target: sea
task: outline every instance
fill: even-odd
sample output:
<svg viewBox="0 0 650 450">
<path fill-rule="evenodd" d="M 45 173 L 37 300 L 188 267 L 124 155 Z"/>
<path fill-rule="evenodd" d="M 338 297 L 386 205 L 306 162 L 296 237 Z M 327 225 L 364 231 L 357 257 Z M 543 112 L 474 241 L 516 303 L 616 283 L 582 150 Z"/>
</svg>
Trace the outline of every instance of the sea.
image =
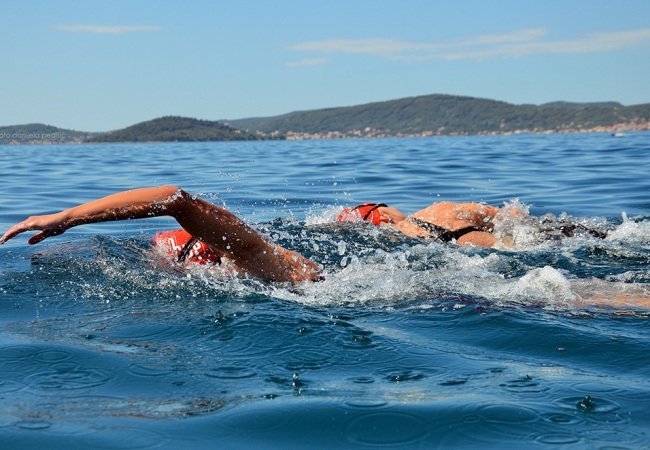
<svg viewBox="0 0 650 450">
<path fill-rule="evenodd" d="M 174 266 L 150 248 L 154 232 L 178 227 L 170 217 L 83 225 L 31 247 L 22 234 L 0 247 L 0 447 L 4 449 L 237 449 L 550 448 L 627 449 L 650 448 L 650 155 L 650 133 L 582 134 L 237 142 L 0 146 L 0 230 L 31 215 L 55 212 L 120 190 L 170 184 L 233 211 L 267 238 L 322 264 L 325 281 L 294 285 L 270 284 L 205 266 Z M 384 202 L 409 214 L 438 201 L 481 202 L 527 212 L 523 217 L 508 216 L 495 232 L 510 236 L 510 245 L 487 249 L 406 237 L 389 228 L 333 220 L 343 207 L 369 201 Z M 547 224 L 570 224 L 577 226 L 573 237 L 542 230 Z M 607 234 L 604 239 L 582 231 L 595 229 Z"/>
</svg>

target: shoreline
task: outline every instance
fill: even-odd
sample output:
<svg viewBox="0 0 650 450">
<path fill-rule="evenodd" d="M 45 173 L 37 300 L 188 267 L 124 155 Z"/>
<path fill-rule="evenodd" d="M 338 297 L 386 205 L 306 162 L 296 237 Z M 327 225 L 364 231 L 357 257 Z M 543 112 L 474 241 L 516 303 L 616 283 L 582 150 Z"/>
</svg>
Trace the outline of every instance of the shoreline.
<svg viewBox="0 0 650 450">
<path fill-rule="evenodd" d="M 417 133 L 397 133 L 393 134 L 374 129 L 366 131 L 353 130 L 349 132 L 334 131 L 321 133 L 311 133 L 289 132 L 281 139 L 271 139 L 267 138 L 258 140 L 286 140 L 290 141 L 307 140 L 324 140 L 414 138 L 443 137 L 497 136 L 584 134 L 610 134 L 616 137 L 621 137 L 628 133 L 637 133 L 650 131 L 650 121 L 642 124 L 619 124 L 611 126 L 601 126 L 590 128 L 571 128 L 556 130 L 528 129 L 501 131 L 457 132 L 438 132 L 428 131 Z M 115 141 L 91 142 L 80 139 L 65 140 L 37 139 L 33 139 L 26 141 L 13 140 L 0 145 L 71 145 L 124 144 L 182 143 L 201 142 L 249 142 L 252 140 L 207 140 L 203 141 L 195 140 L 160 140 L 138 141 Z"/>
</svg>

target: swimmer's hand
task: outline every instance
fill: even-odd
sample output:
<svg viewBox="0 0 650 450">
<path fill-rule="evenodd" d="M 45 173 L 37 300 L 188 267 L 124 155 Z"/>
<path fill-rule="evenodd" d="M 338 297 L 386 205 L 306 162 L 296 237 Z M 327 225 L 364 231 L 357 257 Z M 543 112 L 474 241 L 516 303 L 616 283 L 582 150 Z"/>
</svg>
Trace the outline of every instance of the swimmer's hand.
<svg viewBox="0 0 650 450">
<path fill-rule="evenodd" d="M 65 232 L 70 227 L 67 222 L 63 214 L 58 213 L 48 215 L 32 216 L 12 226 L 0 239 L 0 245 L 20 234 L 27 231 L 41 231 L 29 238 L 28 243 L 33 245 L 49 237 L 59 235 Z"/>
</svg>

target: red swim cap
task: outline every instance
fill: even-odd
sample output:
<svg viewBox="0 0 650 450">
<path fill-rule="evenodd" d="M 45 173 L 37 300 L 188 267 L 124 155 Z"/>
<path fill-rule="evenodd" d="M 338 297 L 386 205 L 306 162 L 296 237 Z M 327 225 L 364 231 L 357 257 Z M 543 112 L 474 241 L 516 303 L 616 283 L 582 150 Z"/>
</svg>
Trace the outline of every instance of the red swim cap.
<svg viewBox="0 0 650 450">
<path fill-rule="evenodd" d="M 205 244 L 197 239 L 193 238 L 186 230 L 163 231 L 159 232 L 151 239 L 154 246 L 163 248 L 167 254 L 179 262 L 189 262 L 203 264 L 211 263 L 216 264 L 220 264 L 220 258 Z"/>
<path fill-rule="evenodd" d="M 359 221 L 361 220 L 369 222 L 375 225 L 380 225 L 381 221 L 381 215 L 378 209 L 380 207 L 385 207 L 388 205 L 381 203 L 368 203 L 359 205 L 352 208 L 345 208 L 337 217 L 336 221 Z"/>
</svg>

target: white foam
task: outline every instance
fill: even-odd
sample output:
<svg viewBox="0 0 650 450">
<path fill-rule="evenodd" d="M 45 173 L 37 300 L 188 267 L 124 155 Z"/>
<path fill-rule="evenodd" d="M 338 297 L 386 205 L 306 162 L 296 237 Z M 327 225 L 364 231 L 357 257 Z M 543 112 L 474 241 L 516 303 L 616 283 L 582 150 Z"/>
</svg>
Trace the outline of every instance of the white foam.
<svg viewBox="0 0 650 450">
<path fill-rule="evenodd" d="M 192 295 L 207 290 L 240 298 L 254 293 L 314 306 L 350 306 L 367 305 L 387 308 L 438 303 L 466 304 L 465 297 L 478 302 L 486 301 L 495 305 L 532 305 L 555 309 L 567 309 L 588 304 L 605 304 L 617 298 L 618 292 L 628 292 L 632 295 L 650 297 L 646 290 L 634 288 L 646 276 L 637 269 L 605 280 L 581 280 L 550 265 L 539 267 L 538 250 L 543 255 L 550 251 L 553 255 L 577 265 L 584 264 L 584 249 L 596 248 L 615 258 L 620 253 L 625 258 L 645 259 L 648 254 L 638 242 L 648 242 L 650 223 L 625 220 L 606 240 L 585 236 L 546 243 L 533 243 L 525 251 L 529 253 L 522 257 L 520 252 L 501 252 L 432 242 L 413 245 L 413 239 L 401 241 L 378 227 L 368 227 L 357 230 L 365 239 L 345 242 L 339 233 L 320 230 L 315 237 L 303 232 L 298 239 L 286 230 L 267 229 L 274 239 L 283 238 L 317 251 L 325 246 L 331 249 L 321 262 L 326 264 L 326 281 L 289 286 L 268 284 L 237 276 L 235 270 L 227 264 L 211 267 L 194 265 L 188 268 L 168 269 L 173 273 L 160 273 L 160 268 L 153 268 L 151 272 L 123 264 L 113 258 L 98 258 L 97 263 L 108 277 L 127 282 L 130 288 L 144 287 L 155 293 L 168 288 L 183 295 L 189 291 Z M 525 235 L 528 224 L 525 216 L 504 218 L 511 231 Z M 310 221 L 314 224 L 333 217 L 339 209 L 332 209 Z M 149 254 L 143 260 L 156 259 Z M 383 249 L 374 247 L 380 242 Z"/>
<path fill-rule="evenodd" d="M 565 307 L 570 306 L 575 303 L 577 297 L 572 289 L 571 282 L 561 272 L 554 268 L 549 266 L 545 266 L 541 268 L 536 268 L 530 271 L 507 287 L 504 293 L 511 298 L 516 299 L 521 299 L 527 302 L 541 302 L 544 306 L 559 307 Z"/>
<path fill-rule="evenodd" d="M 650 245 L 650 221 L 645 221 L 637 222 L 629 219 L 625 213 L 622 213 L 622 223 L 614 230 L 609 233 L 606 239 L 610 241 L 623 241 L 645 245 Z"/>
<path fill-rule="evenodd" d="M 337 217 L 343 209 L 341 206 L 333 206 L 328 208 L 309 211 L 306 215 L 305 223 L 307 226 L 320 225 L 335 222 Z"/>
<path fill-rule="evenodd" d="M 277 289 L 272 296 L 311 305 L 356 305 L 395 306 L 424 298 L 433 299 L 460 293 L 485 299 L 495 300 L 501 303 L 556 302 L 574 298 L 570 290 L 565 287 L 566 279 L 560 275 L 559 280 L 551 267 L 537 276 L 532 274 L 521 281 L 507 280 L 496 270 L 502 265 L 501 256 L 493 253 L 486 256 L 463 253 L 460 249 L 432 244 L 428 246 L 416 246 L 407 251 L 387 252 L 379 250 L 363 260 L 354 257 L 342 270 L 327 274 L 325 282 L 301 285 L 300 291 Z M 426 268 L 427 256 L 441 262 L 440 266 Z M 550 299 L 547 293 L 552 285 L 557 285 Z"/>
</svg>

